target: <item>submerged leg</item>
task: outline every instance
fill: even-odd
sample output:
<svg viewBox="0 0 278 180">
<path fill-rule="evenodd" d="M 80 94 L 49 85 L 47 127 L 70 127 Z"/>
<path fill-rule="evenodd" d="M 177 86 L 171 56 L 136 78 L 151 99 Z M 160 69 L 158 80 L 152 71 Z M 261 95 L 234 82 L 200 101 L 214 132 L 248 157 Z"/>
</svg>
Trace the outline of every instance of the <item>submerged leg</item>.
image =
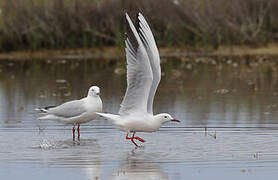
<svg viewBox="0 0 278 180">
<path fill-rule="evenodd" d="M 78 129 L 77 127 L 78 135 L 78 140 L 80 140 L 80 124 L 78 124 Z"/>
<path fill-rule="evenodd" d="M 73 141 L 75 141 L 75 126 L 74 124 L 72 129 L 73 137 Z"/>
</svg>

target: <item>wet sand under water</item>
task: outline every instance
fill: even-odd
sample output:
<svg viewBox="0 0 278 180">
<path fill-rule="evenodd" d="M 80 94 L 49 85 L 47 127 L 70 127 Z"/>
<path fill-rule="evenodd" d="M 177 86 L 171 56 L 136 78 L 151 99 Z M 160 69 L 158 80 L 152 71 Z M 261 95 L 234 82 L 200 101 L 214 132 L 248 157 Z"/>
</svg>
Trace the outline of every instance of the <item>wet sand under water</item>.
<svg viewBox="0 0 278 180">
<path fill-rule="evenodd" d="M 181 124 L 173 123 L 165 124 L 157 133 L 137 133 L 146 140 L 142 147 L 135 149 L 132 143 L 124 139 L 126 134 L 114 128 L 111 123 L 100 118 L 81 126 L 81 141 L 71 141 L 71 127 L 50 121 L 37 121 L 38 115 L 32 110 L 38 106 L 59 104 L 65 101 L 80 98 L 86 94 L 87 88 L 91 85 L 96 84 L 103 88 L 101 92 L 105 111 L 116 113 L 125 90 L 125 74 L 117 73 L 118 65 L 97 65 L 90 61 L 76 61 L 51 63 L 42 61 L 14 62 L 8 61 L 0 65 L 0 179 L 171 179 L 266 179 L 277 179 L 278 161 L 278 122 L 277 118 L 278 98 L 277 74 L 276 65 L 243 67 L 234 65 L 234 63 L 210 65 L 203 63 L 192 64 L 190 69 L 185 65 L 163 62 L 163 77 L 156 96 L 154 108 L 155 112 L 168 112 L 178 119 L 182 120 Z"/>
</svg>

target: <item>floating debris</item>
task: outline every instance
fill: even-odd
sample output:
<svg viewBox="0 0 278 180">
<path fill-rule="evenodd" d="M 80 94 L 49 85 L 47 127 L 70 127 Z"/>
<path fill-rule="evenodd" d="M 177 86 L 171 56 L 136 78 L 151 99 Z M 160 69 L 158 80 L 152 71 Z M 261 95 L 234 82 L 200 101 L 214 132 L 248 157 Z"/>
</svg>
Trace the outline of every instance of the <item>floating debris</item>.
<svg viewBox="0 0 278 180">
<path fill-rule="evenodd" d="M 229 90 L 227 89 L 219 89 L 215 91 L 215 93 L 222 94 L 223 94 L 229 93 Z"/>
<path fill-rule="evenodd" d="M 41 99 L 46 98 L 46 95 L 45 94 L 41 94 L 40 96 L 39 94 L 39 98 L 43 98 Z"/>
<path fill-rule="evenodd" d="M 267 107 L 268 109 L 272 109 L 277 107 L 277 104 L 273 104 L 271 105 L 267 105 Z"/>
<path fill-rule="evenodd" d="M 66 83 L 67 81 L 68 80 L 62 79 L 56 79 L 56 83 Z"/>
</svg>

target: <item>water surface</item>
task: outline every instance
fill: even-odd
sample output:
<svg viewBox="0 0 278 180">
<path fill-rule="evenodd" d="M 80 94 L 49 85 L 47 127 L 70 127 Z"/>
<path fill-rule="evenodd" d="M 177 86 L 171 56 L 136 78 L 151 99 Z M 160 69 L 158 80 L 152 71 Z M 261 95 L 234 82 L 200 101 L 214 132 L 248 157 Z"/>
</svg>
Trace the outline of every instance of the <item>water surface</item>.
<svg viewBox="0 0 278 180">
<path fill-rule="evenodd" d="M 50 121 L 37 121 L 38 115 L 33 111 L 37 106 L 56 105 L 66 101 L 81 98 L 87 94 L 88 88 L 92 85 L 98 85 L 101 89 L 101 94 L 106 112 L 117 113 L 126 88 L 125 69 L 123 63 L 112 60 L 80 60 L 38 61 L 34 60 L 24 61 L 1 61 L 0 67 L 0 179 L 7 179 L 114 179 L 230 179 L 256 179 L 261 178 L 276 179 L 278 167 L 278 126 L 277 113 L 278 107 L 277 64 L 272 62 L 254 63 L 248 64 L 230 61 L 221 63 L 213 60 L 207 61 L 197 60 L 193 64 L 183 60 L 162 59 L 162 80 L 155 98 L 154 109 L 155 113 L 166 112 L 181 120 L 181 124 L 171 123 L 165 124 L 157 133 L 137 133 L 146 140 L 143 147 L 135 149 L 131 143 L 125 140 L 125 133 L 116 129 L 109 122 L 99 118 L 81 126 L 81 141 L 73 142 L 71 138 L 71 127 Z"/>
</svg>

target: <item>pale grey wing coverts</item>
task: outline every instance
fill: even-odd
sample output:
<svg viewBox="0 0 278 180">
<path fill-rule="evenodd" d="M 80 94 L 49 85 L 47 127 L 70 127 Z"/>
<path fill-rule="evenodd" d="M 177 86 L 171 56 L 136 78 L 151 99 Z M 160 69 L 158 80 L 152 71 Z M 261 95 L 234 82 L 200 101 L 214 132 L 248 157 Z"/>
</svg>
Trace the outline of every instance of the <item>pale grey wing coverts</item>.
<svg viewBox="0 0 278 180">
<path fill-rule="evenodd" d="M 149 59 L 153 74 L 153 82 L 151 87 L 149 96 L 148 100 L 147 109 L 148 113 L 153 114 L 153 102 L 155 94 L 161 78 L 161 74 L 160 59 L 158 48 L 157 48 L 155 40 L 151 30 L 148 24 L 145 19 L 141 13 L 139 13 L 137 18 L 138 22 L 138 24 L 139 30 L 138 28 L 139 35 L 146 50 Z"/>
<path fill-rule="evenodd" d="M 56 107 L 50 108 L 48 109 L 47 113 L 62 117 L 67 118 L 78 116 L 87 111 L 86 110 L 84 107 L 84 102 L 81 98 L 81 100 L 76 100 L 67 102 Z"/>
<path fill-rule="evenodd" d="M 126 51 L 127 69 L 127 89 L 119 111 L 119 115 L 126 115 L 136 112 L 140 112 L 147 113 L 147 107 L 148 99 L 153 79 L 153 75 L 147 53 L 137 31 L 128 15 L 126 13 L 127 27 L 127 38 L 125 41 L 126 46 L 125 51 Z"/>
</svg>

